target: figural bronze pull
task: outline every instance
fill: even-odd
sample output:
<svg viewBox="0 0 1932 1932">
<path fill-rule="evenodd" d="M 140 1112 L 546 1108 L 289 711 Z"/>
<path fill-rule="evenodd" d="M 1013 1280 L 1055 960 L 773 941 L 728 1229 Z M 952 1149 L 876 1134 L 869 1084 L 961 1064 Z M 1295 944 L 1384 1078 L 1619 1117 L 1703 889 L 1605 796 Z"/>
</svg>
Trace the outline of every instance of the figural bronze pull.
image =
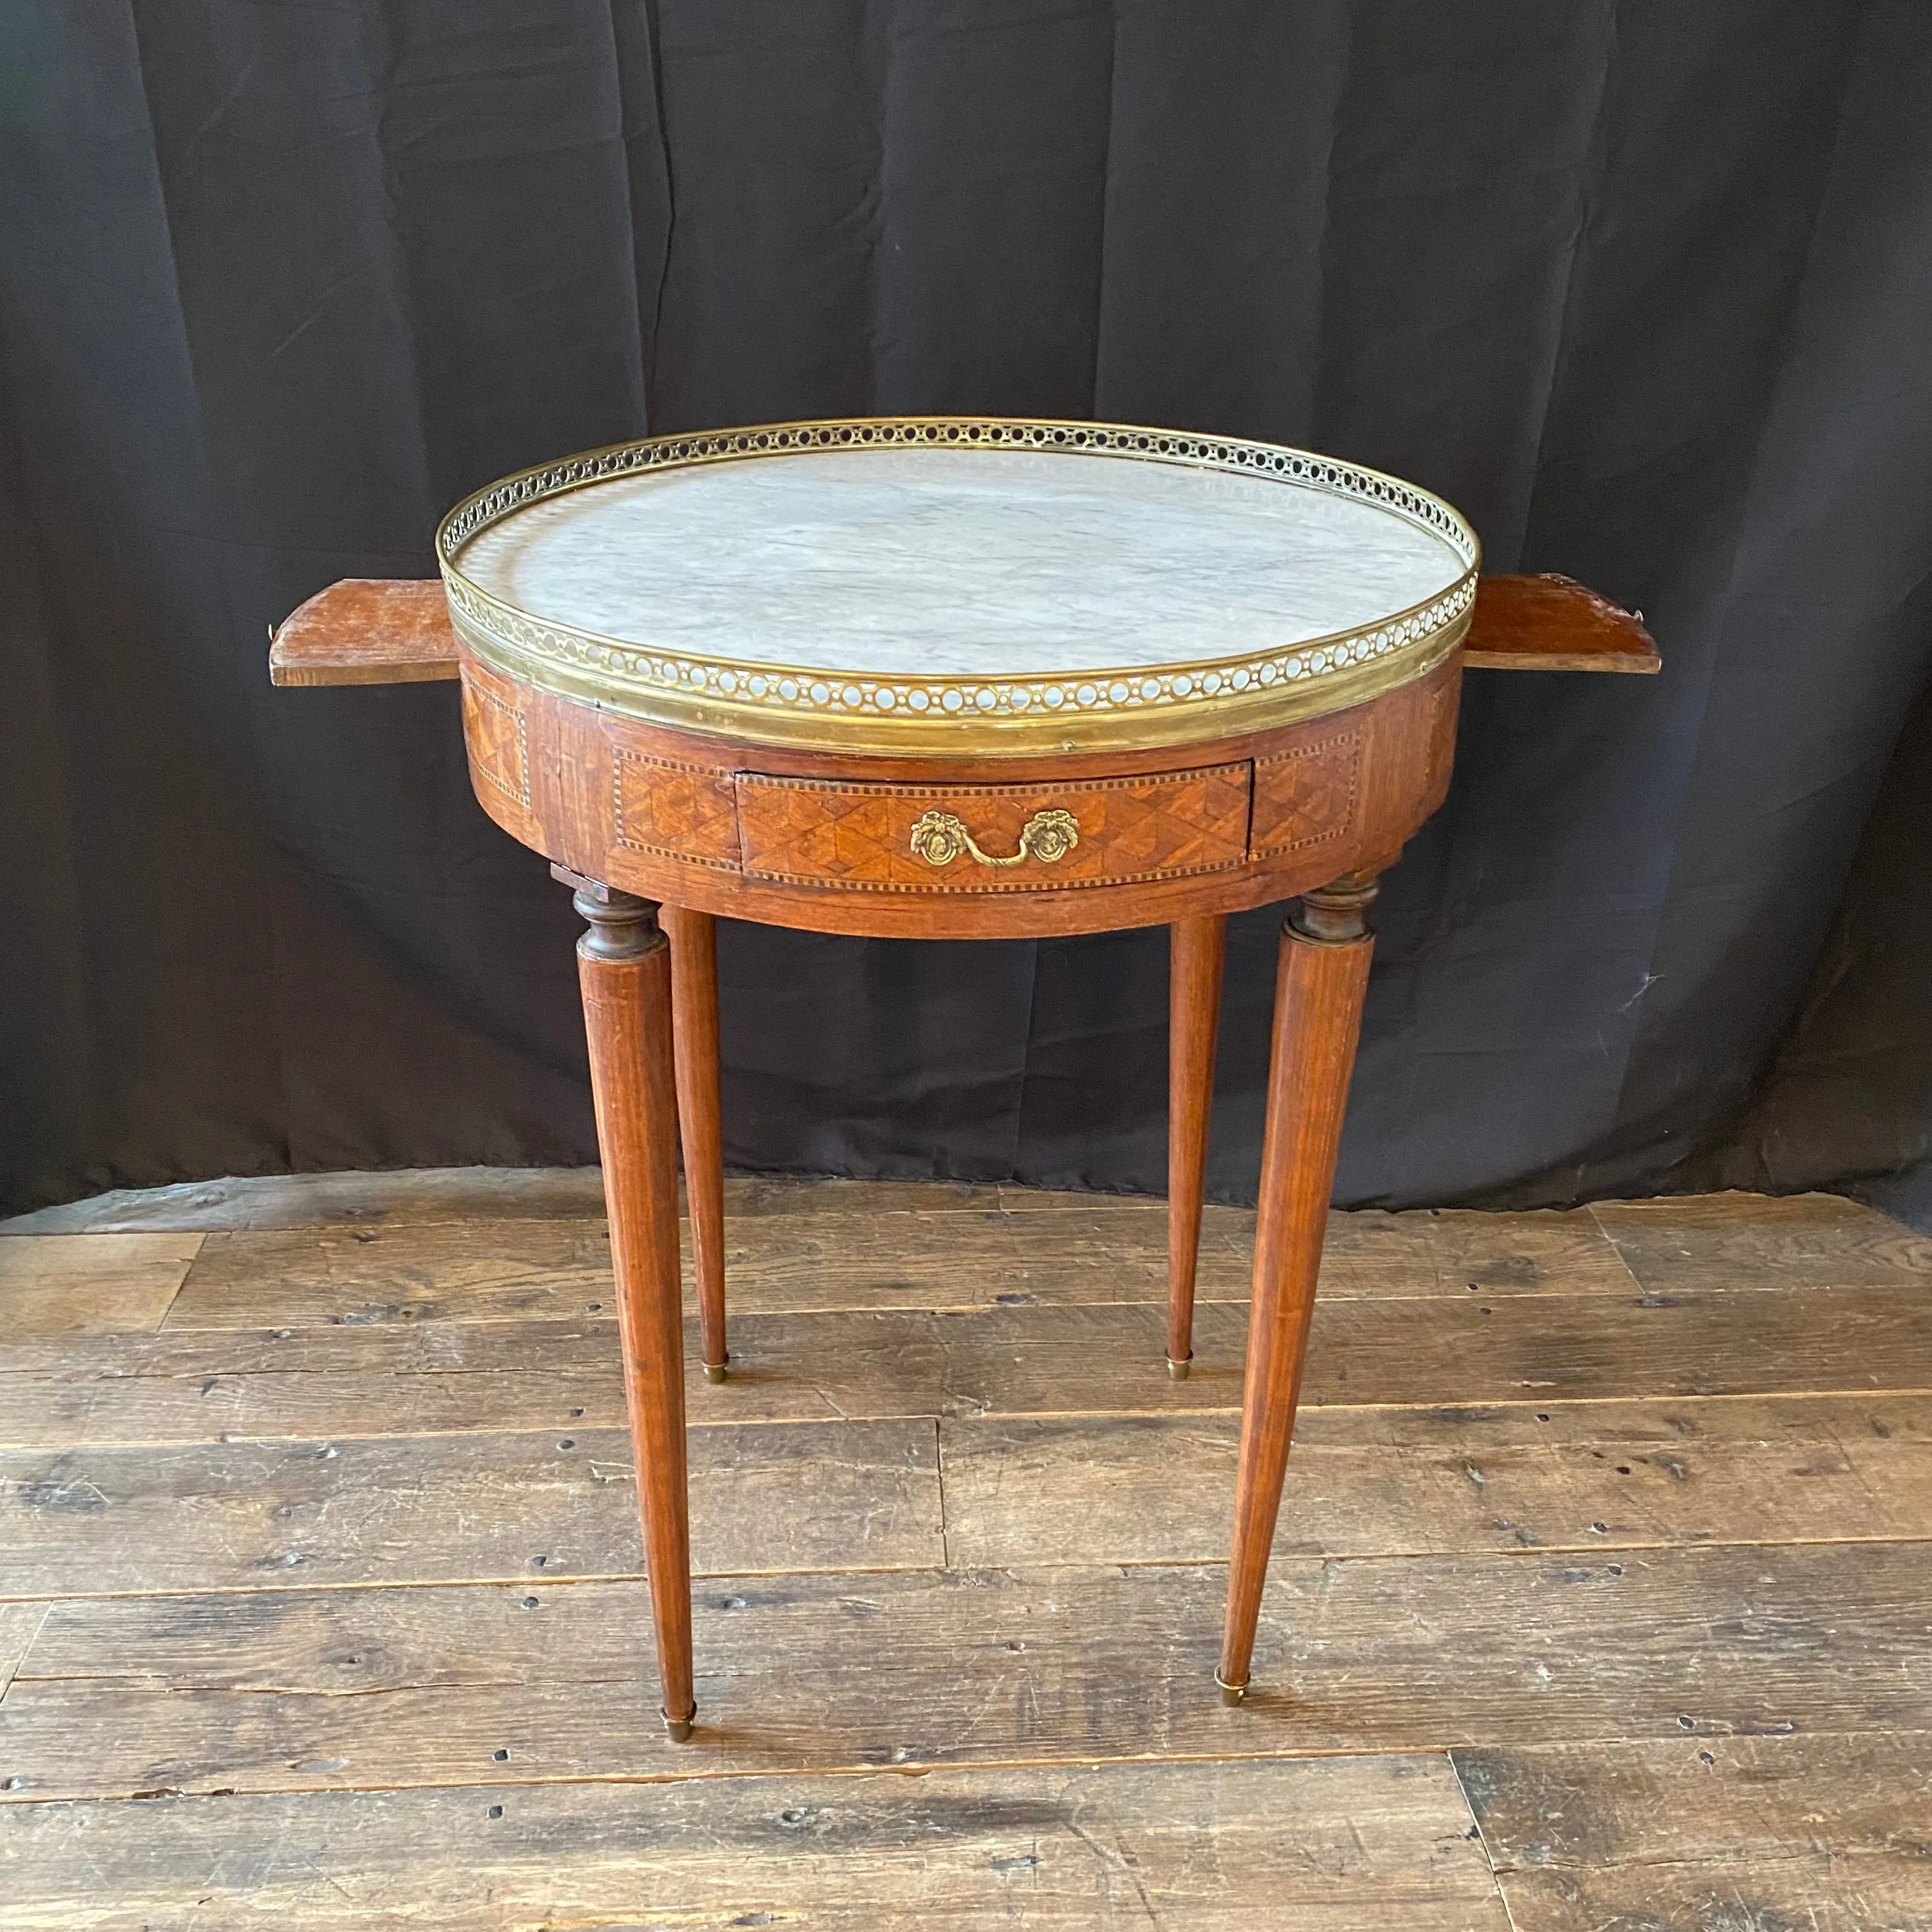
<svg viewBox="0 0 1932 1932">
<path fill-rule="evenodd" d="M 1078 827 L 1073 814 L 1063 808 L 1054 808 L 1037 812 L 1022 829 L 1016 851 L 1004 856 L 987 854 L 977 845 L 964 823 L 953 814 L 932 809 L 924 813 L 910 829 L 910 846 L 913 853 L 934 867 L 944 866 L 964 852 L 980 865 L 1000 867 L 1018 866 L 1030 856 L 1046 864 L 1058 861 L 1078 843 Z"/>
</svg>

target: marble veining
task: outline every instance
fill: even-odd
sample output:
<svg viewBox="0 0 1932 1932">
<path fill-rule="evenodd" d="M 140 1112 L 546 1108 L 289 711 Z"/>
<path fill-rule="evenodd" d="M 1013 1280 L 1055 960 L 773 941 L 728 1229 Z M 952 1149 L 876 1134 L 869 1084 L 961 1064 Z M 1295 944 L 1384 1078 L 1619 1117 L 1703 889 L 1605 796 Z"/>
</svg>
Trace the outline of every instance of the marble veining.
<svg viewBox="0 0 1932 1932">
<path fill-rule="evenodd" d="M 620 477 L 520 507 L 464 544 L 457 566 L 482 592 L 528 615 L 652 650 L 877 677 L 999 677 L 1196 662 L 1286 646 L 1378 622 L 1444 591 L 1466 567 L 1445 539 L 1387 507 L 1304 485 L 1171 464 L 1005 449 L 903 448 L 814 451 Z"/>
</svg>

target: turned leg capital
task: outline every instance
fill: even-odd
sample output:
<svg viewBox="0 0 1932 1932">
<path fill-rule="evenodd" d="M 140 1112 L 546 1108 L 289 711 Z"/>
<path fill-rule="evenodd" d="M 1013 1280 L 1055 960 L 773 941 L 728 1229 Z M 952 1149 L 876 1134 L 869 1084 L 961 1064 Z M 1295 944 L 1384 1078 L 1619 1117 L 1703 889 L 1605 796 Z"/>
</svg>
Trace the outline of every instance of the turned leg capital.
<svg viewBox="0 0 1932 1932">
<path fill-rule="evenodd" d="M 578 942 L 580 958 L 619 963 L 640 959 L 667 943 L 658 922 L 658 904 L 553 863 L 551 876 L 572 889 L 574 907 L 590 928 Z"/>
<path fill-rule="evenodd" d="M 1366 910 L 1379 891 L 1378 874 L 1370 872 L 1345 874 L 1324 886 L 1305 894 L 1292 904 L 1286 922 L 1288 929 L 1303 939 L 1322 944 L 1347 944 L 1370 935 Z"/>
</svg>

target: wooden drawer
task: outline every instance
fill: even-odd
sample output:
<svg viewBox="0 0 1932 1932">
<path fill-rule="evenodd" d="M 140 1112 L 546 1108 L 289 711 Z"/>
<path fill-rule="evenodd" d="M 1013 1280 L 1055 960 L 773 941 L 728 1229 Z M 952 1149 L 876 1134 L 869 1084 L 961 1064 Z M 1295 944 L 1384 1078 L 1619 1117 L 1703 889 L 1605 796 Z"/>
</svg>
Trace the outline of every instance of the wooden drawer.
<svg viewBox="0 0 1932 1932">
<path fill-rule="evenodd" d="M 1178 772 L 1070 782 L 980 785 L 863 784 L 739 772 L 735 780 L 740 848 L 746 877 L 856 891 L 895 894 L 1007 893 L 1053 891 L 1170 879 L 1238 868 L 1246 860 L 1252 766 L 1245 762 Z"/>
</svg>

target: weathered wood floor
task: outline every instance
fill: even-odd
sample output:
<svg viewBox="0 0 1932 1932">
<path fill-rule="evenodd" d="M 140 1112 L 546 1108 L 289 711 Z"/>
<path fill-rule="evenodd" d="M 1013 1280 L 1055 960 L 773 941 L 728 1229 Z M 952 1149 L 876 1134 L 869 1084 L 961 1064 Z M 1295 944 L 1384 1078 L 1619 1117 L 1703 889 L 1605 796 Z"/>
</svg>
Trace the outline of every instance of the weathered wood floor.
<svg viewBox="0 0 1932 1932">
<path fill-rule="evenodd" d="M 730 1195 L 733 1380 L 691 1384 L 700 1726 L 692 1745 L 670 1745 L 658 1720 L 596 1175 L 460 1173 L 220 1184 L 56 1210 L 0 1230 L 0 1928 L 1150 1928 L 1513 1932 L 1927 1932 L 1932 1926 L 1932 1242 L 1842 1200 L 1729 1196 L 1541 1214 L 1337 1216 L 1249 1706 L 1225 1711 L 1214 1690 L 1251 1217 L 1210 1210 L 1195 1376 L 1177 1385 L 1161 1370 L 1160 1204 L 946 1186 L 734 1182 Z"/>
</svg>

